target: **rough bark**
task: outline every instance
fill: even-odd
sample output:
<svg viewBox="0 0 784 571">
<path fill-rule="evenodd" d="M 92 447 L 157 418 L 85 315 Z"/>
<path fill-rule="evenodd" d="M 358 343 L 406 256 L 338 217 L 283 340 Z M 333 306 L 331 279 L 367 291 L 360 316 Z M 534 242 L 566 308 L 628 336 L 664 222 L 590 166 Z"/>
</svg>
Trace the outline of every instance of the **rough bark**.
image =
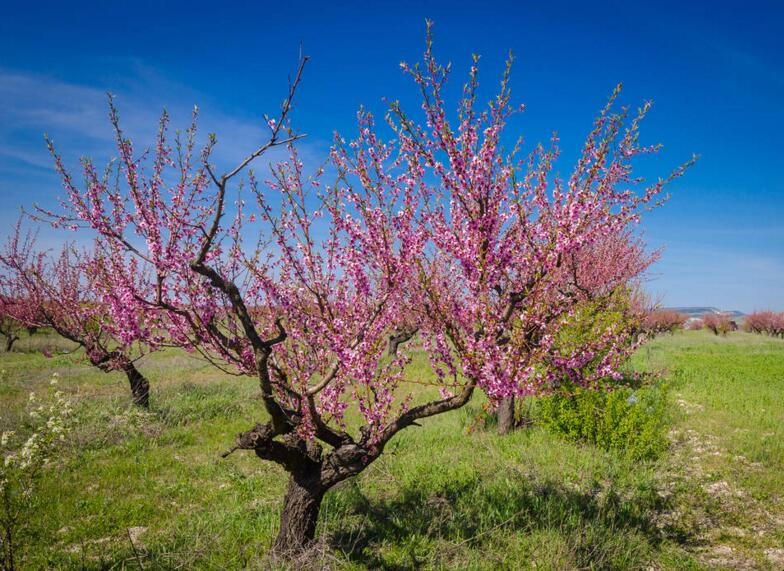
<svg viewBox="0 0 784 571">
<path fill-rule="evenodd" d="M 10 352 L 12 349 L 13 345 L 19 338 L 15 335 L 11 334 L 7 334 L 6 336 L 6 340 L 5 347 L 6 352 Z"/>
<path fill-rule="evenodd" d="M 302 552 L 313 542 L 320 508 L 325 491 L 321 484 L 319 471 L 307 470 L 297 471 L 290 474 L 288 485 L 280 520 L 280 528 L 272 548 L 273 553 L 279 556 L 291 556 Z"/>
<path fill-rule="evenodd" d="M 135 366 L 133 361 L 119 350 L 108 351 L 99 346 L 88 345 L 81 338 L 66 331 L 57 330 L 61 335 L 82 345 L 88 353 L 90 362 L 104 372 L 123 371 L 128 379 L 132 395 L 133 404 L 145 408 L 149 408 L 149 394 L 150 386 L 148 381 Z"/>
<path fill-rule="evenodd" d="M 145 408 L 149 408 L 149 392 L 150 386 L 148 381 L 136 368 L 131 361 L 123 365 L 123 370 L 128 378 L 132 394 L 134 404 Z"/>
<path fill-rule="evenodd" d="M 395 333 L 389 336 L 388 353 L 389 356 L 397 356 L 398 347 L 402 344 L 408 341 L 417 333 L 417 329 L 404 329 L 395 332 Z"/>
<path fill-rule="evenodd" d="M 513 430 L 515 426 L 515 400 L 514 396 L 503 398 L 498 406 L 496 414 L 497 418 L 498 433 L 502 435 L 507 434 Z"/>
<path fill-rule="evenodd" d="M 272 548 L 274 555 L 288 559 L 300 555 L 314 539 L 319 510 L 325 493 L 337 484 L 360 473 L 382 454 L 385 446 L 399 431 L 416 424 L 418 420 L 460 408 L 471 399 L 476 382 L 469 382 L 460 393 L 445 399 L 433 401 L 411 408 L 387 426 L 381 434 L 371 440 L 370 430 L 363 430 L 361 439 L 356 443 L 349 434 L 329 427 L 316 415 L 315 438 L 332 446 L 332 452 L 326 453 L 317 441 L 300 438 L 295 429 L 301 419 L 296 411 L 286 409 L 270 398 L 277 408 L 267 408 L 271 415 L 283 414 L 283 421 L 276 423 L 272 420 L 237 435 L 236 445 L 222 455 L 226 457 L 236 450 L 252 450 L 259 458 L 279 464 L 289 473 L 289 484 L 280 521 L 280 530 Z M 259 351 L 259 364 L 262 388 L 266 386 L 269 380 L 266 374 L 268 351 Z"/>
</svg>

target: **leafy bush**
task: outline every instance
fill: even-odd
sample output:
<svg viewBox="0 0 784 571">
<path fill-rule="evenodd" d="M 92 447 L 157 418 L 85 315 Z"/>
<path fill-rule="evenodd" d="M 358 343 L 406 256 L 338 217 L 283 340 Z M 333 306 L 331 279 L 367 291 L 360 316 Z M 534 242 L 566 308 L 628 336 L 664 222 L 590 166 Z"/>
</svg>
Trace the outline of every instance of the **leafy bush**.
<svg viewBox="0 0 784 571">
<path fill-rule="evenodd" d="M 572 440 L 587 442 L 606 450 L 618 451 L 621 455 L 633 460 L 654 459 L 667 449 L 667 430 L 669 422 L 666 388 L 660 385 L 634 389 L 626 386 L 612 391 L 588 390 L 574 386 L 561 388 L 559 393 L 533 400 L 529 412 L 533 421 L 555 433 L 562 435 Z"/>
<path fill-rule="evenodd" d="M 635 460 L 657 458 L 667 447 L 667 426 L 668 422 L 666 390 L 660 384 L 642 387 L 639 380 L 629 379 L 612 380 L 609 376 L 602 376 L 600 365 L 608 355 L 598 352 L 584 364 L 580 376 L 562 378 L 555 394 L 526 400 L 522 407 L 523 422 L 533 422 L 575 441 L 587 442 L 606 450 L 617 451 L 622 456 Z M 635 333 L 645 330 L 643 322 L 647 316 L 635 308 L 630 290 L 621 288 L 605 299 L 581 304 L 564 321 L 555 341 L 554 349 L 567 352 L 579 346 L 590 345 L 591 340 L 611 330 L 623 330 L 629 332 L 624 342 L 633 347 L 638 341 Z M 686 317 L 672 311 L 672 315 L 662 314 L 669 328 L 682 323 Z M 619 352 L 615 364 L 615 370 L 625 359 L 625 353 Z"/>
<path fill-rule="evenodd" d="M 548 361 L 567 358 L 572 363 L 567 367 L 571 381 L 585 386 L 610 377 L 620 378 L 619 368 L 626 360 L 638 342 L 638 334 L 641 330 L 642 313 L 636 306 L 634 300 L 634 290 L 622 285 L 606 296 L 577 303 L 571 312 L 560 319 L 553 345 L 548 355 L 540 365 L 546 367 Z"/>
</svg>

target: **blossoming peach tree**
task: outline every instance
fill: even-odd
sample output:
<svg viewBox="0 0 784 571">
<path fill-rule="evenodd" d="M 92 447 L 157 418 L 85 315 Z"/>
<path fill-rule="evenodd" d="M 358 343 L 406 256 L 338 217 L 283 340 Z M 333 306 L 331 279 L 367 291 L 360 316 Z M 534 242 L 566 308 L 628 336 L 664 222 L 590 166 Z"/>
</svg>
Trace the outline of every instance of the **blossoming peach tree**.
<svg viewBox="0 0 784 571">
<path fill-rule="evenodd" d="M 477 76 L 475 67 L 458 108 L 458 127 L 451 127 L 441 91 L 447 74 L 434 60 L 428 43 L 423 70 L 408 67 L 423 95 L 424 122 L 419 123 L 394 104 L 389 117 L 394 139 L 383 142 L 369 113 L 359 113 L 359 137 L 351 143 L 337 136 L 328 166 L 307 177 L 296 149 L 297 134 L 288 119 L 306 60 L 302 61 L 277 119 L 268 119 L 268 139 L 233 168 L 219 175 L 212 163 L 215 136 L 198 151 L 195 122 L 172 142 L 167 135 L 168 119 L 164 114 L 153 153 L 137 155 L 122 131 L 114 104 L 109 104 L 119 154 L 117 183 L 101 176 L 90 161 L 84 161 L 85 189 L 77 188 L 58 154 L 53 154 L 67 193 L 63 211 L 48 213 L 56 225 L 91 228 L 97 234 L 104 261 L 93 268 L 116 301 L 108 305 L 125 341 L 149 342 L 151 330 L 135 326 L 141 313 L 164 328 L 168 342 L 200 355 L 224 370 L 257 378 L 267 419 L 239 434 L 233 450 L 248 450 L 281 466 L 290 475 L 274 551 L 283 554 L 299 552 L 313 539 L 321 500 L 330 488 L 370 466 L 397 433 L 423 419 L 465 406 L 478 387 L 494 401 L 539 392 L 559 370 L 577 367 L 586 357 L 581 350 L 553 359 L 546 375 L 535 366 L 552 348 L 554 317 L 568 312 L 580 290 L 565 277 L 565 260 L 636 223 L 641 209 L 657 201 L 665 181 L 636 193 L 629 163 L 635 155 L 652 150 L 637 146 L 638 117 L 625 123 L 625 115 L 602 111 L 572 177 L 565 185 L 550 173 L 558 150 L 537 148 L 523 163 L 503 153 L 500 139 L 512 110 L 506 76 L 499 94 L 485 111 L 475 111 Z M 434 369 L 433 379 L 413 379 L 438 386 L 441 394 L 407 390 L 408 343 L 388 357 L 391 335 L 416 330 Z M 261 180 L 248 166 L 273 147 L 287 147 L 289 158 L 272 165 L 270 175 Z M 229 194 L 233 181 L 245 171 L 247 203 Z M 618 335 L 609 330 L 601 343 L 612 345 Z M 603 375 L 610 372 L 610 362 L 597 366 Z"/>
<path fill-rule="evenodd" d="M 5 339 L 4 345 L 6 352 L 12 351 L 13 345 L 19 340 L 19 335 L 24 327 L 23 322 L 18 319 L 17 312 L 19 308 L 18 300 L 4 293 L 0 295 L 0 333 Z"/>
<path fill-rule="evenodd" d="M 653 336 L 664 333 L 671 333 L 678 329 L 682 329 L 688 319 L 688 315 L 683 314 L 675 310 L 665 309 L 654 309 L 646 314 L 643 324 L 643 328 L 647 334 Z"/>
<path fill-rule="evenodd" d="M 744 320 L 743 327 L 745 331 L 756 333 L 764 333 L 776 337 L 780 337 L 784 336 L 784 312 L 778 313 L 768 310 L 762 311 L 755 311 L 747 315 Z"/>
<path fill-rule="evenodd" d="M 137 368 L 132 354 L 141 355 L 144 349 L 157 346 L 163 338 L 152 330 L 153 325 L 139 312 L 133 321 L 125 319 L 122 332 L 112 317 L 111 305 L 122 304 L 122 300 L 117 299 L 116 292 L 101 282 L 99 268 L 105 263 L 99 251 L 78 250 L 72 245 L 65 245 L 58 255 L 37 248 L 35 234 L 22 233 L 21 218 L 4 247 L 0 251 L 0 288 L 16 292 L 17 304 L 27 309 L 16 318 L 26 327 L 47 327 L 84 349 L 88 362 L 106 373 L 116 371 L 124 373 L 128 380 L 134 404 L 144 407 L 149 407 L 149 382 Z M 141 351 L 131 345 L 141 337 L 141 328 L 145 328 L 144 335 L 146 342 Z M 121 339 L 121 333 L 128 330 L 130 324 L 138 333 L 131 338 Z"/>
<path fill-rule="evenodd" d="M 661 204 L 665 185 L 685 171 L 691 160 L 651 186 L 632 174 L 632 160 L 639 155 L 657 152 L 658 146 L 639 145 L 639 125 L 650 107 L 647 103 L 631 118 L 627 108 L 612 112 L 620 85 L 596 120 L 570 178 L 563 182 L 552 170 L 560 152 L 554 135 L 550 148 L 539 147 L 522 159 L 517 159 L 517 147 L 505 154 L 502 135 L 510 117 L 522 108 L 511 105 L 509 85 L 510 60 L 498 94 L 484 110 L 477 107 L 478 74 L 476 57 L 454 121 L 448 116 L 443 93 L 450 69 L 435 61 L 429 32 L 423 66 L 401 65 L 421 90 L 424 124 L 416 121 L 394 102 L 387 119 L 395 133 L 398 153 L 389 165 L 397 170 L 395 175 L 383 168 L 383 159 L 392 152 L 377 140 L 370 116 L 361 116 L 362 136 L 355 149 L 335 151 L 335 161 L 354 176 L 365 192 L 379 187 L 404 188 L 418 206 L 418 237 L 423 246 L 415 260 L 418 283 L 414 309 L 419 311 L 425 344 L 440 378 L 460 372 L 471 386 L 479 386 L 498 406 L 500 431 L 511 429 L 515 397 L 539 393 L 565 373 L 575 382 L 590 383 L 592 378 L 579 375 L 586 363 L 603 354 L 595 370 L 598 375 L 617 375 L 619 350 L 630 351 L 628 328 L 610 328 L 586 346 L 553 359 L 554 340 L 564 317 L 582 302 L 636 281 L 658 254 L 645 255 L 643 245 L 630 234 L 643 211 Z"/>
</svg>

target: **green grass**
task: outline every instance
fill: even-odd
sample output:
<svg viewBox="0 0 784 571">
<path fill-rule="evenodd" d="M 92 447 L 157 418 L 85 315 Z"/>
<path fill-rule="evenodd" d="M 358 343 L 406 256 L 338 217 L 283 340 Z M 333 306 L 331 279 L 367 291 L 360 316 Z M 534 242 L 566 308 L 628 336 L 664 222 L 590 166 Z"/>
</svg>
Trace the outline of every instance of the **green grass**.
<svg viewBox="0 0 784 571">
<path fill-rule="evenodd" d="M 603 447 L 536 425 L 503 438 L 478 425 L 483 403 L 478 399 L 463 410 L 429 420 L 396 436 L 381 459 L 357 477 L 327 494 L 318 525 L 319 544 L 310 557 L 312 568 L 353 569 L 692 569 L 783 568 L 775 559 L 784 556 L 784 399 L 784 341 L 738 333 L 720 339 L 701 331 L 658 338 L 640 349 L 630 365 L 639 370 L 662 370 L 665 384 L 669 447 L 648 460 L 629 456 L 622 443 Z M 33 349 L 55 341 L 45 335 L 20 342 L 18 351 L 0 355 L 0 368 L 7 372 L 1 391 L 0 429 L 15 427 L 28 392 L 44 386 L 54 370 L 61 374 L 61 385 L 75 402 L 79 423 L 60 462 L 47 471 L 31 517 L 23 551 L 24 569 L 230 569 L 275 567 L 265 556 L 275 534 L 286 477 L 281 468 L 239 451 L 223 461 L 219 454 L 231 446 L 235 435 L 263 418 L 255 381 L 225 375 L 189 356 L 171 350 L 144 358 L 139 366 L 150 378 L 153 393 L 150 413 L 129 410 L 124 377 L 104 374 L 84 364 L 78 353 L 45 358 Z M 419 376 L 427 369 L 420 358 L 414 364 Z"/>
</svg>

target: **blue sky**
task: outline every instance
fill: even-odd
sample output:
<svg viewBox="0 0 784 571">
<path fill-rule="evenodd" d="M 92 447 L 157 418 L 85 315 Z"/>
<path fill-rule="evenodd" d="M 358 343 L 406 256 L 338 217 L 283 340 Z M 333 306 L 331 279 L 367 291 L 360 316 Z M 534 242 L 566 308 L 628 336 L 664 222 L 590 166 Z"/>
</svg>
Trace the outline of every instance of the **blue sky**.
<svg viewBox="0 0 784 571">
<path fill-rule="evenodd" d="M 151 140 L 161 108 L 169 109 L 175 126 L 185 126 L 194 103 L 200 105 L 202 129 L 219 134 L 218 159 L 229 163 L 246 153 L 262 137 L 261 116 L 276 111 L 301 46 L 311 58 L 294 115 L 295 126 L 308 135 L 302 151 L 314 164 L 326 155 L 333 129 L 351 135 L 360 104 L 381 115 L 385 108 L 384 97 L 415 105 L 417 92 L 399 69 L 400 60 L 416 61 L 422 50 L 425 17 L 434 20 L 437 55 L 454 63 L 454 87 L 461 85 L 472 53 L 480 53 L 483 84 L 494 87 L 509 49 L 517 56 L 511 89 L 527 110 L 512 126 L 531 144 L 548 139 L 551 131 L 558 131 L 564 151 L 559 171 L 566 173 L 594 115 L 618 81 L 624 81 L 623 103 L 636 105 L 649 98 L 655 105 L 643 129 L 643 142 L 665 144 L 662 154 L 642 165 L 642 173 L 655 178 L 696 153 L 702 158 L 672 189 L 672 200 L 644 221 L 645 237 L 652 247 L 666 247 L 648 285 L 668 305 L 713 305 L 727 309 L 784 308 L 784 33 L 784 2 L 585 2 L 468 2 L 222 2 L 67 2 L 6 5 L 0 24 L 0 223 L 8 227 L 24 204 L 52 205 L 60 190 L 41 136 L 49 132 L 70 162 L 85 154 L 102 161 L 112 156 L 111 135 L 106 117 L 105 91 L 115 92 L 127 132 L 143 143 Z"/>
</svg>

